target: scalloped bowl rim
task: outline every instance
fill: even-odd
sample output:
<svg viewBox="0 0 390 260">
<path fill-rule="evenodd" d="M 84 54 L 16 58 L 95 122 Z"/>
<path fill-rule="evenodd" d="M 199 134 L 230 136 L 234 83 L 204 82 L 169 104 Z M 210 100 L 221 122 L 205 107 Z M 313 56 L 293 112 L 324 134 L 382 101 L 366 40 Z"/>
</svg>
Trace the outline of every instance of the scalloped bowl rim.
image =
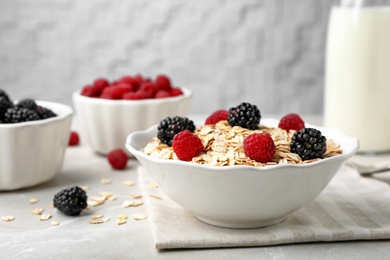
<svg viewBox="0 0 390 260">
<path fill-rule="evenodd" d="M 136 100 L 130 100 L 120 99 L 112 100 L 110 99 L 96 98 L 84 96 L 81 95 L 81 89 L 78 90 L 73 93 L 73 97 L 78 98 L 80 101 L 85 102 L 115 106 L 116 105 L 131 105 L 150 104 L 154 104 L 170 102 L 175 102 L 179 100 L 186 99 L 192 96 L 192 91 L 186 88 L 182 87 L 179 88 L 183 91 L 183 94 L 178 96 L 162 98 L 152 98 Z"/>
<path fill-rule="evenodd" d="M 56 121 L 60 121 L 69 116 L 73 114 L 73 111 L 71 107 L 67 105 L 61 103 L 50 101 L 35 100 L 35 102 L 39 105 L 52 110 L 61 110 L 61 113 L 54 111 L 57 115 L 57 116 L 45 119 L 31 121 L 18 123 L 12 123 L 0 124 L 0 129 L 8 129 L 26 127 L 36 125 L 40 125 L 49 124 L 52 122 Z"/>
<path fill-rule="evenodd" d="M 130 152 L 136 156 L 139 156 L 149 161 L 160 164 L 181 165 L 204 170 L 220 171 L 243 170 L 242 169 L 259 172 L 272 172 L 274 175 L 274 171 L 279 169 L 298 168 L 307 168 L 322 164 L 325 164 L 331 161 L 341 160 L 346 160 L 356 153 L 359 148 L 359 142 L 357 138 L 349 136 L 344 132 L 335 128 L 323 127 L 319 127 L 306 123 L 306 127 L 313 127 L 323 132 L 324 130 L 333 132 L 339 135 L 340 137 L 348 139 L 348 147 L 340 147 L 344 150 L 342 154 L 326 158 L 313 162 L 305 164 L 283 164 L 271 165 L 263 167 L 257 167 L 245 165 L 221 166 L 202 165 L 196 163 L 178 160 L 171 160 L 155 158 L 148 155 L 141 151 L 142 148 L 133 146 L 135 140 L 142 136 L 149 136 L 153 137 L 156 136 L 157 128 L 157 124 L 143 131 L 137 131 L 130 134 L 129 135 L 126 141 L 126 147 Z M 274 119 L 266 118 L 261 120 L 262 125 L 273 126 L 277 125 L 278 120 Z M 202 123 L 196 122 L 196 126 L 204 125 Z M 285 175 L 285 171 L 280 171 L 284 173 Z"/>
</svg>

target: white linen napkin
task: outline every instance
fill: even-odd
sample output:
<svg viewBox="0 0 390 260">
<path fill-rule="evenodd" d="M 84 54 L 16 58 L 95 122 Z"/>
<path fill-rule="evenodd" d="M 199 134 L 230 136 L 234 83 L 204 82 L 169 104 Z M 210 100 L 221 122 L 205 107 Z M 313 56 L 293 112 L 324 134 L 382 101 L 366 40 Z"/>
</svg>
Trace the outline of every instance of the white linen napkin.
<svg viewBox="0 0 390 260">
<path fill-rule="evenodd" d="M 299 210 L 289 215 L 285 221 L 279 224 L 263 228 L 253 229 L 230 229 L 211 226 L 200 221 L 187 211 L 167 197 L 160 189 L 150 185 L 153 180 L 143 167 L 139 167 L 138 174 L 140 187 L 145 199 L 148 215 L 151 223 L 155 247 L 159 249 L 200 248 L 235 247 L 265 246 L 270 245 L 326 241 L 369 240 L 390 239 L 390 188 L 388 184 L 371 178 L 360 177 L 357 172 L 347 167 L 343 167 L 336 175 L 329 185 L 315 200 Z M 159 199 L 152 195 L 157 195 L 162 198 Z"/>
</svg>

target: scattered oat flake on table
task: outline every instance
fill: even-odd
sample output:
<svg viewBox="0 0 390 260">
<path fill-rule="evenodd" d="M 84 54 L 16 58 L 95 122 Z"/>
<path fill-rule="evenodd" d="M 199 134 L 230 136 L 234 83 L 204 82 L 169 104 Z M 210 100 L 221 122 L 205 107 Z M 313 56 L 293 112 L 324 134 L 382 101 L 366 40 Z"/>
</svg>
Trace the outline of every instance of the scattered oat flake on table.
<svg viewBox="0 0 390 260">
<path fill-rule="evenodd" d="M 101 219 L 92 219 L 88 221 L 90 222 L 88 223 L 93 224 L 101 224 L 105 222 Z"/>
<path fill-rule="evenodd" d="M 53 216 L 50 214 L 43 214 L 39 219 L 40 221 L 44 221 L 48 220 Z"/>
<path fill-rule="evenodd" d="M 7 215 L 9 216 L 2 216 L 1 219 L 6 222 L 10 222 L 14 220 L 15 218 L 13 216 Z"/>
<path fill-rule="evenodd" d="M 102 184 L 111 184 L 111 180 L 103 178 L 101 181 Z"/>
<path fill-rule="evenodd" d="M 122 204 L 122 208 L 126 208 L 132 206 L 133 202 L 134 201 L 125 200 Z"/>
<path fill-rule="evenodd" d="M 127 219 L 129 217 L 125 214 L 120 214 L 116 217 L 123 219 Z"/>
<path fill-rule="evenodd" d="M 126 186 L 134 186 L 134 182 L 129 180 L 125 180 L 127 181 L 123 181 L 122 184 L 124 184 Z"/>
<path fill-rule="evenodd" d="M 87 205 L 87 209 L 89 205 L 90 206 L 93 207 L 98 206 L 104 204 L 104 201 L 100 201 L 88 200 L 87 203 L 88 206 Z"/>
<path fill-rule="evenodd" d="M 143 205 L 143 201 L 136 201 L 132 203 L 134 204 L 130 205 L 135 207 Z"/>
<path fill-rule="evenodd" d="M 93 195 L 95 196 L 90 196 L 89 199 L 93 201 L 104 203 L 104 202 L 106 199 L 107 198 L 103 196 L 99 196 Z"/>
<path fill-rule="evenodd" d="M 39 200 L 38 199 L 33 197 L 34 198 L 30 198 L 29 202 L 30 204 L 34 204 L 38 202 Z"/>
<path fill-rule="evenodd" d="M 126 223 L 126 219 L 122 218 L 118 218 L 117 220 L 117 224 L 120 225 L 125 224 Z"/>
<path fill-rule="evenodd" d="M 113 196 L 108 197 L 107 200 L 112 201 L 116 200 L 117 198 L 117 197 L 113 195 Z"/>
<path fill-rule="evenodd" d="M 155 182 L 149 182 L 149 186 L 151 187 L 158 188 L 159 186 L 159 184 Z"/>
<path fill-rule="evenodd" d="M 103 217 L 105 215 L 101 214 L 96 214 L 91 217 L 93 219 L 98 219 Z"/>
<path fill-rule="evenodd" d="M 112 196 L 113 196 L 113 194 L 109 192 L 100 192 L 98 195 L 101 197 L 105 197 L 103 198 L 107 199 Z"/>
<path fill-rule="evenodd" d="M 151 197 L 158 199 L 162 199 L 159 195 L 155 194 L 150 194 Z"/>
<path fill-rule="evenodd" d="M 145 214 L 133 214 L 132 216 L 134 220 L 143 220 L 147 218 Z"/>
<path fill-rule="evenodd" d="M 58 226 L 60 223 L 57 221 L 51 221 L 51 225 L 54 226 Z"/>
<path fill-rule="evenodd" d="M 44 209 L 42 208 L 36 208 L 29 213 L 36 215 L 41 215 Z"/>
<path fill-rule="evenodd" d="M 131 194 L 131 197 L 135 199 L 141 198 L 143 196 L 140 194 Z"/>
<path fill-rule="evenodd" d="M 108 217 L 106 217 L 102 219 L 104 223 L 105 222 L 107 222 L 111 219 Z"/>
</svg>

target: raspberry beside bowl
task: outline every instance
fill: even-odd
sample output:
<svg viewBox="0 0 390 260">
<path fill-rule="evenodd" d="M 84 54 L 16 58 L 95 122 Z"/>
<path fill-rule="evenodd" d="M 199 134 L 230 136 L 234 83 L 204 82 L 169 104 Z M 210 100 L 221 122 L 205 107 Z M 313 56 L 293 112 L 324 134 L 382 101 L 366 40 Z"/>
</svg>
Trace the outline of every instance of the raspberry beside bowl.
<svg viewBox="0 0 390 260">
<path fill-rule="evenodd" d="M 213 225 L 230 228 L 257 228 L 276 224 L 284 220 L 288 215 L 304 206 L 316 198 L 328 184 L 340 168 L 358 150 L 358 140 L 336 129 L 317 127 L 325 136 L 339 143 L 343 151 L 343 154 L 306 164 L 275 165 L 263 167 L 243 166 L 210 166 L 177 160 L 167 160 L 154 158 L 141 151 L 146 145 L 157 133 L 157 126 L 153 126 L 147 130 L 133 133 L 129 135 L 126 144 L 127 149 L 134 155 L 159 184 L 162 190 L 174 201 L 192 213 L 203 222 Z M 269 126 L 277 127 L 278 120 L 262 119 L 262 124 Z"/>
<path fill-rule="evenodd" d="M 61 169 L 66 148 L 68 143 L 73 111 L 70 107 L 59 103 L 43 101 L 36 101 L 38 105 L 51 109 L 57 116 L 47 119 L 20 123 L 8 124 L 0 124 L 0 190 L 13 190 L 37 185 L 52 179 Z"/>
<path fill-rule="evenodd" d="M 166 117 L 175 115 L 186 116 L 189 108 L 192 92 L 188 89 L 182 87 L 183 95 L 172 97 L 153 99 L 131 100 L 112 100 L 82 96 L 80 90 L 73 93 L 73 101 L 83 137 L 89 144 L 95 152 L 105 155 L 112 150 L 119 148 L 125 149 L 125 145 L 126 139 L 129 133 L 146 129 L 155 124 Z"/>
</svg>

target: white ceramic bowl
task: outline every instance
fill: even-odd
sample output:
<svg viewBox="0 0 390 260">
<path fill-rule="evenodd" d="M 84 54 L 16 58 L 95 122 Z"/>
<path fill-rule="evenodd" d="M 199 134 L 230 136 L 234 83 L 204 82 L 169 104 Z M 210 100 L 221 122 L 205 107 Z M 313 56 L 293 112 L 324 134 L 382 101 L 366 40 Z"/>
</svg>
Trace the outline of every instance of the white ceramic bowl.
<svg viewBox="0 0 390 260">
<path fill-rule="evenodd" d="M 38 105 L 51 109 L 58 116 L 48 119 L 12 124 L 0 124 L 0 190 L 13 190 L 33 186 L 47 181 L 53 178 L 61 169 L 66 148 L 68 144 L 73 111 L 71 107 L 58 103 L 42 101 L 36 101 Z"/>
<path fill-rule="evenodd" d="M 336 129 L 317 127 L 325 136 L 338 142 L 343 150 L 343 154 L 308 164 L 298 165 L 279 165 L 263 167 L 237 166 L 206 166 L 184 161 L 157 159 L 144 154 L 141 150 L 157 133 L 156 125 L 145 131 L 130 134 L 127 140 L 126 147 L 140 162 L 159 184 L 163 191 L 174 201 L 191 212 L 200 220 L 213 225 L 231 228 L 254 228 L 268 226 L 281 222 L 291 213 L 299 209 L 316 198 L 324 189 L 339 169 L 358 149 L 358 140 Z M 262 119 L 262 124 L 277 127 L 278 121 L 270 119 Z"/>
<path fill-rule="evenodd" d="M 125 144 L 128 134 L 135 131 L 144 130 L 153 125 L 157 124 L 166 117 L 175 115 L 182 116 L 186 116 L 192 95 L 190 90 L 182 88 L 184 94 L 180 96 L 156 99 L 132 100 L 111 100 L 81 96 L 79 91 L 73 93 L 73 101 L 83 137 L 96 152 L 105 155 L 114 149 L 121 148 L 125 149 Z"/>
</svg>

